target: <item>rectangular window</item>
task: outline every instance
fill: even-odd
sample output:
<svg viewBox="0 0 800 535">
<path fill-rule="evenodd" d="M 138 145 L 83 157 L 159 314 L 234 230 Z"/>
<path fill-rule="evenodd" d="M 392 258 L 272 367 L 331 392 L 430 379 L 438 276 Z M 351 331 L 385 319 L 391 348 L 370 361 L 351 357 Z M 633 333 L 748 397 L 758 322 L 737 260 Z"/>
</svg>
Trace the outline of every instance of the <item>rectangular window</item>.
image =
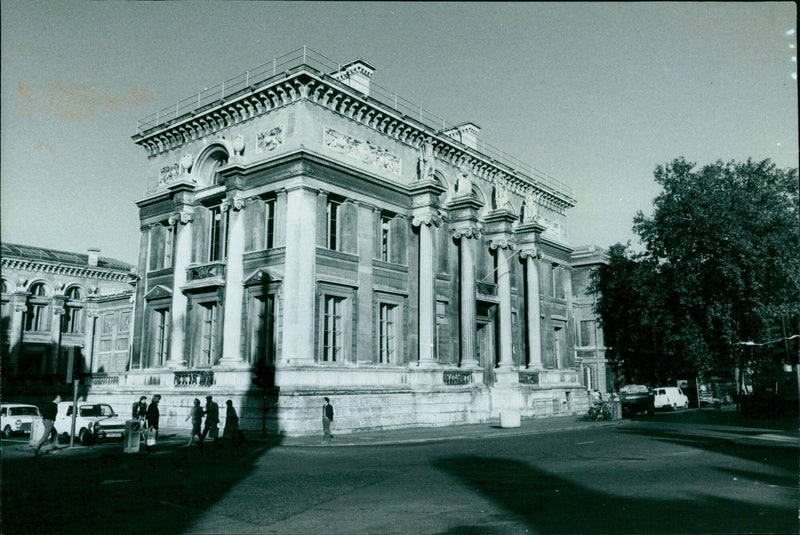
<svg viewBox="0 0 800 535">
<path fill-rule="evenodd" d="M 275 219 L 275 213 L 276 203 L 275 199 L 269 199 L 264 202 L 265 218 L 265 235 L 264 249 L 270 249 L 274 247 Z"/>
<path fill-rule="evenodd" d="M 208 262 L 220 261 L 224 259 L 227 252 L 225 240 L 226 222 L 227 212 L 222 212 L 219 206 L 210 210 L 209 248 L 208 257 Z"/>
<path fill-rule="evenodd" d="M 263 358 L 268 363 L 274 363 L 276 359 L 276 344 L 277 346 L 275 323 L 275 295 L 273 294 L 254 296 L 251 300 L 250 351 L 250 364 L 254 363 Z"/>
<path fill-rule="evenodd" d="M 83 320 L 84 316 L 82 308 L 70 307 L 66 307 L 64 315 L 64 333 L 77 334 L 83 332 Z"/>
<path fill-rule="evenodd" d="M 166 227 L 165 232 L 165 239 L 164 252 L 163 265 L 164 269 L 172 267 L 174 246 L 176 227 L 178 225 L 174 225 Z"/>
<path fill-rule="evenodd" d="M 322 358 L 323 362 L 338 362 L 342 360 L 344 339 L 344 316 L 345 298 L 337 296 L 325 296 L 323 301 L 324 305 L 323 332 L 323 349 Z"/>
<path fill-rule="evenodd" d="M 25 331 L 45 331 L 49 329 L 48 316 L 47 312 L 49 307 L 45 304 L 31 303 L 28 308 L 26 315 Z"/>
<path fill-rule="evenodd" d="M 559 327 L 554 328 L 553 344 L 554 364 L 557 369 L 561 369 L 563 366 L 563 352 L 564 348 L 563 337 L 563 328 Z"/>
<path fill-rule="evenodd" d="M 380 223 L 381 240 L 380 241 L 381 246 L 380 249 L 380 258 L 382 261 L 389 262 L 391 255 L 391 238 L 392 240 L 391 231 L 391 218 L 387 216 L 382 216 Z"/>
<path fill-rule="evenodd" d="M 397 351 L 397 306 L 392 304 L 380 303 L 379 330 L 379 354 L 380 362 L 385 364 L 396 363 Z"/>
<path fill-rule="evenodd" d="M 327 237 L 327 248 L 333 250 L 338 250 L 339 227 L 338 214 L 341 202 L 333 199 L 328 199 L 326 208 L 327 212 L 327 229 L 326 233 Z"/>
<path fill-rule="evenodd" d="M 218 307 L 216 303 L 201 303 L 200 308 L 201 334 L 200 342 L 201 346 L 198 361 L 194 364 L 199 367 L 214 365 L 217 351 L 217 335 Z"/>
<path fill-rule="evenodd" d="M 169 330 L 169 309 L 158 309 L 154 311 L 154 345 L 152 358 L 152 362 L 155 367 L 161 367 L 165 365 L 167 358 Z"/>
<path fill-rule="evenodd" d="M 591 320 L 580 320 L 579 345 L 583 347 L 591 347 L 596 345 L 595 336 L 595 321 Z"/>
</svg>

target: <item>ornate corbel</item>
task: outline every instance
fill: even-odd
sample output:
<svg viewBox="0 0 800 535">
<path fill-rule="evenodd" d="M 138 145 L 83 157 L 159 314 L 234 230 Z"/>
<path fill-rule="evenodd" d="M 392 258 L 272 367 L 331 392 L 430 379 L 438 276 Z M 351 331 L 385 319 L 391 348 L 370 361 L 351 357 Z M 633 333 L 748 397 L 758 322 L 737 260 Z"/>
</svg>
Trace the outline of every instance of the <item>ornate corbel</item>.
<svg viewBox="0 0 800 535">
<path fill-rule="evenodd" d="M 245 199 L 238 193 L 233 196 L 227 198 L 221 203 L 220 208 L 222 212 L 226 212 L 231 209 L 237 212 L 245 208 Z"/>
</svg>

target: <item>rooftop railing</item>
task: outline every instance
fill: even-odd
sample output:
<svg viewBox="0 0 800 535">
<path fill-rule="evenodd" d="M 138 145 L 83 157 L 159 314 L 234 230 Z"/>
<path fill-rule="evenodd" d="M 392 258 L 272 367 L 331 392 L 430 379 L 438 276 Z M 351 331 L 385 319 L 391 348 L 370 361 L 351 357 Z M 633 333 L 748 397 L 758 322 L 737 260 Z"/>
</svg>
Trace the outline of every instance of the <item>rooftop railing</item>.
<svg viewBox="0 0 800 535">
<path fill-rule="evenodd" d="M 338 63 L 309 48 L 304 46 L 236 76 L 176 102 L 174 106 L 165 107 L 137 121 L 137 134 L 144 134 L 153 129 L 171 122 L 189 113 L 198 113 L 219 104 L 222 100 L 233 97 L 249 88 L 268 84 L 275 79 L 283 78 L 287 72 L 299 67 L 308 67 L 324 75 L 332 75 L 340 72 L 345 64 Z M 407 118 L 416 120 L 423 125 L 436 131 L 446 131 L 455 127 L 460 123 L 450 123 L 445 118 L 422 107 L 377 84 L 370 82 L 368 100 L 373 100 L 393 109 Z M 574 197 L 573 189 L 563 182 L 488 143 L 479 138 L 476 143 L 476 150 L 516 172 L 527 176 L 552 188 L 556 191 Z"/>
</svg>

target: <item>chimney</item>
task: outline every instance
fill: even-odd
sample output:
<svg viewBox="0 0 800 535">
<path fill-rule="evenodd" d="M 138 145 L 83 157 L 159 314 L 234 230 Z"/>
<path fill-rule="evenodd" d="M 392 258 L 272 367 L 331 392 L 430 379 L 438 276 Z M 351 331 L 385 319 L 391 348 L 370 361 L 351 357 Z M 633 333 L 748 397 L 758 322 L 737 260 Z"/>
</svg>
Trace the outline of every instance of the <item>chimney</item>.
<svg viewBox="0 0 800 535">
<path fill-rule="evenodd" d="M 481 129 L 481 128 L 473 123 L 468 122 L 443 131 L 443 133 L 459 141 L 470 148 L 477 149 L 477 136 Z"/>
<path fill-rule="evenodd" d="M 88 267 L 98 267 L 98 257 L 100 252 L 100 248 L 88 248 Z"/>
<path fill-rule="evenodd" d="M 333 78 L 355 89 L 368 96 L 370 87 L 370 79 L 376 69 L 362 60 L 358 59 L 345 65 L 338 71 L 330 74 Z"/>
</svg>

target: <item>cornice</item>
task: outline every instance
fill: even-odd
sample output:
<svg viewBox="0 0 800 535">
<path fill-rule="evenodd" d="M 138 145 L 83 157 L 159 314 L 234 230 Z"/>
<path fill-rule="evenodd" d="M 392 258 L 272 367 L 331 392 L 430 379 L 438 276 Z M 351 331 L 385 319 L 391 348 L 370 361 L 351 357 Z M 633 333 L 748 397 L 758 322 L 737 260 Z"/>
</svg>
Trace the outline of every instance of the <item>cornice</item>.
<svg viewBox="0 0 800 535">
<path fill-rule="evenodd" d="M 5 270 L 9 270 L 13 269 L 61 275 L 71 277 L 94 278 L 111 281 L 120 282 L 127 282 L 130 276 L 129 271 L 119 271 L 106 268 L 77 266 L 72 266 L 41 261 L 10 258 L 1 258 L 0 265 Z"/>
<path fill-rule="evenodd" d="M 494 184 L 504 184 L 508 190 L 524 197 L 530 194 L 541 195 L 539 203 L 561 214 L 577 203 L 571 196 L 533 178 L 521 175 L 513 169 L 439 131 L 435 131 L 417 120 L 355 90 L 331 76 L 316 72 L 306 66 L 288 75 L 284 79 L 245 89 L 204 109 L 189 113 L 133 137 L 134 142 L 144 147 L 149 156 L 165 152 L 282 107 L 304 100 L 328 109 L 408 145 L 419 149 L 425 142 L 435 157 L 458 168 L 466 165 L 474 175 Z"/>
</svg>

